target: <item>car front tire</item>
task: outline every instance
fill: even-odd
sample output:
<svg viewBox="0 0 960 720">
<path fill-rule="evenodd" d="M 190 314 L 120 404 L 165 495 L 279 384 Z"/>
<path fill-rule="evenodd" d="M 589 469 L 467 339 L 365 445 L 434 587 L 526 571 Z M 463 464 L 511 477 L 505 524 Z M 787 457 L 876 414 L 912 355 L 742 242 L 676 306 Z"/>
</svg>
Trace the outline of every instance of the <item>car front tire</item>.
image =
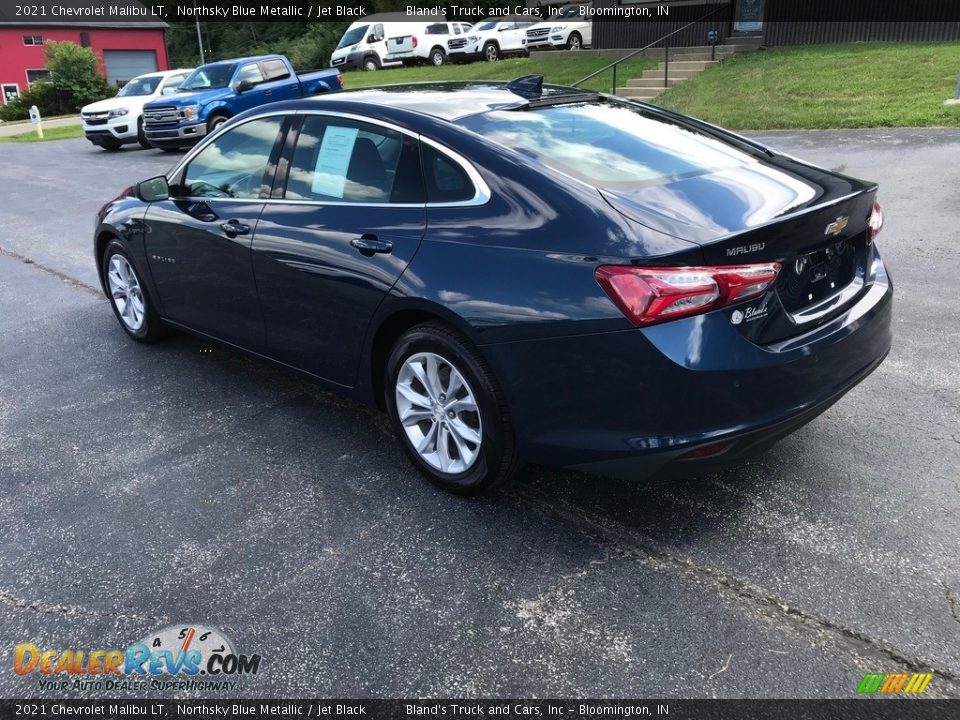
<svg viewBox="0 0 960 720">
<path fill-rule="evenodd" d="M 168 329 L 164 326 L 155 309 L 152 300 L 123 244 L 114 238 L 106 247 L 102 261 L 102 269 L 104 280 L 114 313 L 123 330 L 133 339 L 139 342 L 149 343 L 158 341 L 168 334 Z"/>
<path fill-rule="evenodd" d="M 142 117 L 138 119 L 138 132 L 137 136 L 138 142 L 143 148 L 148 149 L 152 147 L 147 138 L 144 131 L 143 125 L 143 121 Z"/>
<path fill-rule="evenodd" d="M 508 408 L 498 383 L 482 357 L 463 336 L 443 324 L 429 323 L 414 327 L 402 336 L 395 345 L 387 362 L 385 382 L 385 400 L 392 425 L 404 449 L 417 467 L 431 482 L 448 491 L 461 494 L 481 494 L 502 487 L 516 474 L 520 464 Z"/>
<path fill-rule="evenodd" d="M 569 37 L 567 43 L 567 50 L 581 50 L 583 47 L 582 39 L 578 32 L 573 32 Z"/>
<path fill-rule="evenodd" d="M 483 49 L 484 58 L 489 62 L 497 61 L 500 56 L 500 51 L 497 45 L 492 42 L 487 42 Z"/>
<path fill-rule="evenodd" d="M 376 71 L 380 69 L 380 62 L 378 58 L 374 56 L 370 56 L 365 58 L 363 62 L 363 70 L 369 72 Z"/>
</svg>

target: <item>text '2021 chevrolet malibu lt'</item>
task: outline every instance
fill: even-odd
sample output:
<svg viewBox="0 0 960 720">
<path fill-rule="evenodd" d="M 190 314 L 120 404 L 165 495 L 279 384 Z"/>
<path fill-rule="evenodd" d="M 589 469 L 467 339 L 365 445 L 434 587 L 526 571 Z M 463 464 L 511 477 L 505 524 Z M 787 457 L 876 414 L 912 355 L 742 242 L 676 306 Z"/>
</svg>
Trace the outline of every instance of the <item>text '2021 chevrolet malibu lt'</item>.
<svg viewBox="0 0 960 720">
<path fill-rule="evenodd" d="M 176 327 L 267 358 L 387 411 L 403 446 L 418 468 L 437 484 L 458 492 L 486 491 L 507 482 L 524 460 L 633 479 L 668 469 L 710 467 L 754 454 L 818 415 L 875 369 L 889 351 L 892 286 L 874 242 L 883 222 L 874 184 L 818 168 L 702 122 L 640 103 L 525 80 L 521 82 L 394 86 L 267 106 L 235 118 L 183 158 L 168 175 L 144 181 L 100 209 L 94 243 L 103 286 L 124 331 L 135 340 L 152 341 Z"/>
</svg>

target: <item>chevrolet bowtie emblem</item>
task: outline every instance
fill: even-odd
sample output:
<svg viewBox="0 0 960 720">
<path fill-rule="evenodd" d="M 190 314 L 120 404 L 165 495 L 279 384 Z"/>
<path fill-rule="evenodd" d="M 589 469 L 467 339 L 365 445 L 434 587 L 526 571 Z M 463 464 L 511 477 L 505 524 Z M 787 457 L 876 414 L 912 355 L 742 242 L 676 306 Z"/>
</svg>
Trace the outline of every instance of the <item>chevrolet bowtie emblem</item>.
<svg viewBox="0 0 960 720">
<path fill-rule="evenodd" d="M 833 222 L 827 225 L 825 231 L 824 235 L 838 235 L 847 227 L 849 220 L 849 216 L 840 216 Z"/>
</svg>

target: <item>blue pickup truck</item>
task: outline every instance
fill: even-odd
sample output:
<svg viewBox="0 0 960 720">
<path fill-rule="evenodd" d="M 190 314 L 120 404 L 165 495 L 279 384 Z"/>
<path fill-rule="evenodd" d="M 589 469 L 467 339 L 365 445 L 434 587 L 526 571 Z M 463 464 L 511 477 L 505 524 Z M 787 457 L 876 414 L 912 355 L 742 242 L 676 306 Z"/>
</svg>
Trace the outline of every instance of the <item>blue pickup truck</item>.
<svg viewBox="0 0 960 720">
<path fill-rule="evenodd" d="M 298 76 L 287 58 L 281 54 L 233 59 L 209 63 L 197 68 L 177 89 L 176 93 L 146 104 L 143 109 L 144 133 L 149 144 L 166 151 L 174 151 L 193 144 L 238 113 L 267 103 L 310 96 L 341 89 L 344 83 L 338 69 L 319 70 Z"/>
</svg>

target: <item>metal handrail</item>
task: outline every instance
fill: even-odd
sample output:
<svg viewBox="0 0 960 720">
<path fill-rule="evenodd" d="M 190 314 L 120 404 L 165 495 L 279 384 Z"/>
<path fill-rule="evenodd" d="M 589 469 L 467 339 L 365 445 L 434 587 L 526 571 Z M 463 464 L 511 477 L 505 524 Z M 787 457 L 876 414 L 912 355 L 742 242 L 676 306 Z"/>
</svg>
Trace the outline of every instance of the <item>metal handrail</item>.
<svg viewBox="0 0 960 720">
<path fill-rule="evenodd" d="M 619 59 L 581 79 L 573 83 L 570 87 L 577 87 L 582 83 L 595 77 L 608 70 L 613 69 L 613 87 L 611 92 L 615 94 L 616 88 L 616 67 L 621 63 L 632 58 L 690 27 L 691 26 L 701 22 L 721 10 L 729 7 L 729 3 L 723 3 L 704 15 L 661 37 L 649 44 Z M 669 45 L 665 49 L 665 59 L 669 52 Z"/>
</svg>

